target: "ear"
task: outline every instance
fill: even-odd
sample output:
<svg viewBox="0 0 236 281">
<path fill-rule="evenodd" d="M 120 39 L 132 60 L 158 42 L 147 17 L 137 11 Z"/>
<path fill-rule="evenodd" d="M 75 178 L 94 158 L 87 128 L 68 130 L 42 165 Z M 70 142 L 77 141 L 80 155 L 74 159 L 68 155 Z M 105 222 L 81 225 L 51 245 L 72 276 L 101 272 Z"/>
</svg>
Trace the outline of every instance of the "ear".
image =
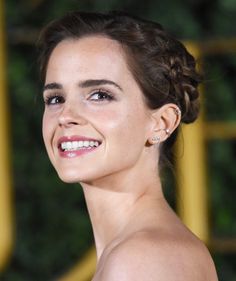
<svg viewBox="0 0 236 281">
<path fill-rule="evenodd" d="M 156 110 L 153 111 L 152 116 L 154 126 L 153 126 L 151 134 L 152 134 L 149 139 L 149 143 L 154 144 L 157 139 L 159 143 L 165 141 L 178 126 L 181 120 L 181 112 L 177 105 L 170 103 L 164 105 Z"/>
</svg>

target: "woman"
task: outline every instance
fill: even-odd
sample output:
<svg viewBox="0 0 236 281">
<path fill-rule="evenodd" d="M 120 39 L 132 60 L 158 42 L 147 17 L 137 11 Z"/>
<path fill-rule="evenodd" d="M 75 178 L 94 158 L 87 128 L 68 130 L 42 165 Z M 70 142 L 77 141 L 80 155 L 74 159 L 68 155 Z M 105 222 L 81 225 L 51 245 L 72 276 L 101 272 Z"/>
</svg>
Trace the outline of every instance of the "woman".
<svg viewBox="0 0 236 281">
<path fill-rule="evenodd" d="M 106 14 L 73 12 L 58 20 L 51 23 L 43 30 L 40 43 L 41 51 L 40 61 L 44 90 L 45 111 L 43 118 L 43 135 L 48 155 L 60 178 L 67 183 L 79 182 L 83 189 L 93 229 L 97 253 L 97 268 L 93 280 L 100 281 L 162 280 L 201 281 L 216 281 L 217 277 L 212 260 L 206 248 L 182 223 L 169 206 L 163 195 L 160 177 L 160 170 L 167 161 L 181 122 L 190 123 L 196 119 L 198 112 L 198 93 L 197 88 L 200 78 L 196 71 L 194 58 L 189 54 L 181 43 L 171 37 L 159 24 L 139 19 L 120 12 L 114 12 Z"/>
</svg>

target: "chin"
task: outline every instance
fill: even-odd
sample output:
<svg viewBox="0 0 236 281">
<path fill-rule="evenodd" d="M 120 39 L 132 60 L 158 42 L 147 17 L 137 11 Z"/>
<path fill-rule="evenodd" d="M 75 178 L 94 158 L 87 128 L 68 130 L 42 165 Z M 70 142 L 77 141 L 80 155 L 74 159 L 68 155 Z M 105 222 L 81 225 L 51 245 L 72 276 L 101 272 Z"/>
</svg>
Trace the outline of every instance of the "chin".
<svg viewBox="0 0 236 281">
<path fill-rule="evenodd" d="M 77 174 L 79 173 L 68 172 L 70 173 L 60 172 L 57 171 L 59 177 L 63 182 L 68 183 L 79 183 L 81 181 L 81 177 Z"/>
<path fill-rule="evenodd" d="M 63 182 L 68 183 L 73 183 L 88 182 L 93 181 L 96 177 L 96 173 L 87 169 L 84 171 L 76 169 L 65 169 L 61 170 L 57 170 L 57 173 L 59 177 Z"/>
<path fill-rule="evenodd" d="M 59 177 L 61 180 L 62 181 L 65 183 L 72 184 L 79 183 L 80 181 L 79 182 L 77 178 L 72 179 L 74 178 L 70 177 L 67 177 L 61 176 L 59 174 Z"/>
</svg>

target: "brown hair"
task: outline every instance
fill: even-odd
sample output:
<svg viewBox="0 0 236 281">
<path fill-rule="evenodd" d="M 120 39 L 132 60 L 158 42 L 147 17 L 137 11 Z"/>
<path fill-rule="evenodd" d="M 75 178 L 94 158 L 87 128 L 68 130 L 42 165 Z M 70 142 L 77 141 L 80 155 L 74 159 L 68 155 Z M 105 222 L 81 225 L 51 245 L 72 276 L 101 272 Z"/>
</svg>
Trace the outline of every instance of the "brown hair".
<svg viewBox="0 0 236 281">
<path fill-rule="evenodd" d="M 96 35 L 103 35 L 117 41 L 123 46 L 127 59 L 128 65 L 136 81 L 140 87 L 146 100 L 147 105 L 152 109 L 156 109 L 168 103 L 173 103 L 177 105 L 181 111 L 181 121 L 185 123 L 192 123 L 197 117 L 199 110 L 198 98 L 199 94 L 197 87 L 201 79 L 200 75 L 196 71 L 196 67 L 195 59 L 188 52 L 182 43 L 175 39 L 163 29 L 160 24 L 135 17 L 123 12 L 110 12 L 106 14 L 81 12 L 71 12 L 60 19 L 52 22 L 44 28 L 41 34 L 39 42 L 40 58 L 40 67 L 42 79 L 45 80 L 47 66 L 50 55 L 57 44 L 66 39 L 77 39 L 85 36 Z M 168 156 L 177 134 L 177 129 L 161 146 L 160 160 L 168 160 Z"/>
</svg>

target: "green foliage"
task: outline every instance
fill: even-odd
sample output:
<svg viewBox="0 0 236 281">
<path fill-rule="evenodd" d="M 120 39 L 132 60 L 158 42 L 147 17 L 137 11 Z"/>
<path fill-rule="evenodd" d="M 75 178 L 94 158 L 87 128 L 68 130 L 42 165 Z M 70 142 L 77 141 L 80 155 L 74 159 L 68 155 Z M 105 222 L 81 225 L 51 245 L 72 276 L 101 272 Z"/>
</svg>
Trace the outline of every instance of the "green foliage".
<svg viewBox="0 0 236 281">
<path fill-rule="evenodd" d="M 12 124 L 12 150 L 14 169 L 14 196 L 15 202 L 16 236 L 15 246 L 12 260 L 1 279 L 7 281 L 39 281 L 52 280 L 61 275 L 83 256 L 85 252 L 93 242 L 92 232 L 81 188 L 77 185 L 67 185 L 60 182 L 49 162 L 44 148 L 41 133 L 41 119 L 43 108 L 38 72 L 37 57 L 35 45 L 36 40 L 31 44 L 25 43 L 28 35 L 27 30 L 39 30 L 49 21 L 71 10 L 104 11 L 121 9 L 146 18 L 158 21 L 162 24 L 171 32 L 182 39 L 204 40 L 214 37 L 231 37 L 236 36 L 235 27 L 233 23 L 236 16 L 236 6 L 234 0 L 198 0 L 172 0 L 160 1 L 148 0 L 144 1 L 126 0 L 96 0 L 78 1 L 74 0 L 28 1 L 7 0 L 6 5 L 6 15 L 8 35 L 8 71 L 9 93 L 11 102 Z M 233 217 L 235 210 L 234 202 L 235 194 L 234 188 L 236 180 L 234 171 L 235 151 L 235 143 L 216 141 L 209 144 L 209 168 L 212 209 L 212 225 L 214 235 L 229 236 L 236 233 L 236 227 Z M 207 67 L 206 84 L 206 111 L 208 120 L 236 120 L 235 99 L 235 88 L 236 60 L 235 56 L 224 56 L 220 57 L 207 57 L 206 62 Z M 222 280 L 229 281 L 235 281 L 235 275 L 233 271 L 235 256 L 215 255 L 216 260 Z M 173 198 L 172 194 L 167 187 L 166 192 L 169 197 Z M 22 39 L 15 39 L 20 29 Z M 173 182 L 167 179 L 166 185 L 171 186 Z"/>
<path fill-rule="evenodd" d="M 217 56 L 210 56 L 205 58 L 206 62 L 205 69 L 205 94 L 204 98 L 206 109 L 206 118 L 210 121 L 231 121 L 236 120 L 236 97 L 235 93 L 236 83 L 235 79 L 231 79 L 236 76 L 236 53 L 232 54 Z"/>
<path fill-rule="evenodd" d="M 236 255 L 231 253 L 228 254 L 218 254 L 214 256 L 214 260 L 217 268 L 218 270 L 218 279 L 223 281 L 225 280 L 236 281 L 235 269 L 236 267 Z"/>
<path fill-rule="evenodd" d="M 231 168 L 232 164 L 235 162 L 236 154 L 236 142 L 231 141 L 214 140 L 209 143 L 208 149 L 209 161 L 210 165 L 208 165 L 209 169 L 209 181 L 211 198 L 212 214 L 211 213 L 212 221 L 212 229 L 214 237 L 225 237 L 232 238 L 236 236 L 236 223 L 234 219 L 234 216 L 236 212 L 236 207 L 234 203 L 236 195 L 235 187 L 236 179 L 236 175 L 233 167 Z"/>
</svg>

